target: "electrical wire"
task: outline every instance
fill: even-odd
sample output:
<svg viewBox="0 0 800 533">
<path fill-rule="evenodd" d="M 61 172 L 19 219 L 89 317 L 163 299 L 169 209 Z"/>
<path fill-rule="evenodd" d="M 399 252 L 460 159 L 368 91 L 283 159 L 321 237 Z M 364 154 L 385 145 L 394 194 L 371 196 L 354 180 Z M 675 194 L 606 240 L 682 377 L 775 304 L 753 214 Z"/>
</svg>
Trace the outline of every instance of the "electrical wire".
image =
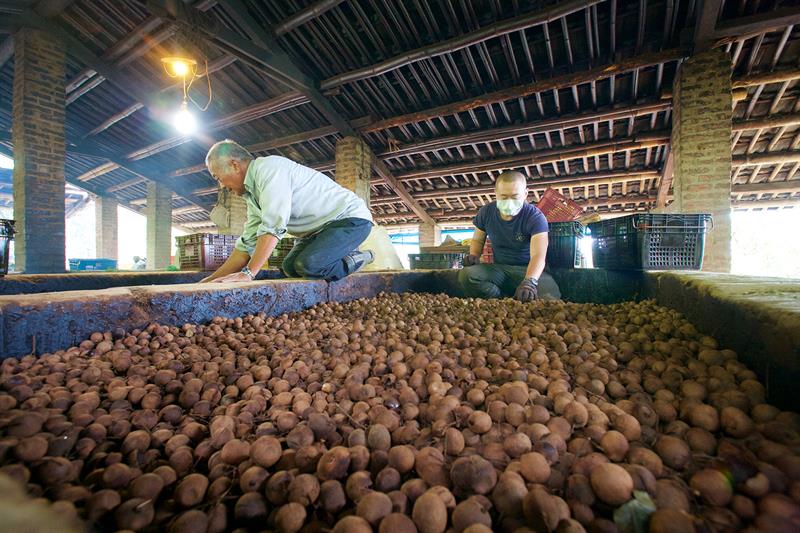
<svg viewBox="0 0 800 533">
<path fill-rule="evenodd" d="M 195 73 L 190 81 L 188 86 L 185 88 L 184 95 L 199 109 L 204 112 L 210 107 L 213 96 L 207 57 L 205 57 L 205 76 L 207 80 L 208 96 L 208 100 L 204 105 L 200 105 L 188 92 L 194 82 L 199 76 Z"/>
</svg>

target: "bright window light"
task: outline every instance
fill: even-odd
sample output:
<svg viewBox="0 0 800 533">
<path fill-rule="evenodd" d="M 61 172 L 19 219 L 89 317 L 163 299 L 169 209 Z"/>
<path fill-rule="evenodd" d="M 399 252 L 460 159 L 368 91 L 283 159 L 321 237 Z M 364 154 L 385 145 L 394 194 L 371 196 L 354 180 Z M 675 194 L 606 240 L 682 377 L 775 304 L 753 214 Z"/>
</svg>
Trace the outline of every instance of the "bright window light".
<svg viewBox="0 0 800 533">
<path fill-rule="evenodd" d="M 14 167 L 14 160 L 2 154 L 0 154 L 0 168 L 9 169 L 13 169 Z"/>
</svg>

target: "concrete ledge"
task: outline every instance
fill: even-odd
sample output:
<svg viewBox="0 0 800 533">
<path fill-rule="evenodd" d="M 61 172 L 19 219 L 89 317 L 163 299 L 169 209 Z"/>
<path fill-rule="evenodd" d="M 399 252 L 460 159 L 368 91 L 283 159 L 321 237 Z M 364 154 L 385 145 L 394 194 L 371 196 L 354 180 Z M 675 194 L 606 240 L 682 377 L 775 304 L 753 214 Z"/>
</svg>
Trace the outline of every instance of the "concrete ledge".
<svg viewBox="0 0 800 533">
<path fill-rule="evenodd" d="M 74 272 L 62 274 L 12 274 L 0 278 L 0 295 L 33 294 L 52 292 L 108 289 L 106 288 L 150 285 L 160 285 L 194 283 L 199 281 L 209 274 L 208 272 L 194 271 L 165 271 L 161 272 L 147 271 L 127 271 L 123 272 Z M 279 270 L 267 270 L 259 273 L 258 279 L 276 279 L 281 277 Z"/>
<path fill-rule="evenodd" d="M 237 284 L 190 285 L 165 285 L 146 287 L 114 288 L 95 291 L 77 291 L 28 295 L 0 296 L 0 358 L 20 356 L 31 353 L 43 353 L 66 348 L 87 338 L 92 332 L 123 328 L 127 330 L 145 327 L 150 322 L 178 325 L 188 322 L 203 323 L 218 315 L 231 317 L 245 314 L 263 312 L 273 315 L 302 310 L 327 300 L 328 294 L 327 282 L 321 281 L 269 280 L 256 282 L 245 287 Z"/>
<path fill-rule="evenodd" d="M 721 346 L 735 350 L 740 360 L 756 373 L 765 385 L 771 402 L 783 407 L 797 409 L 796 385 L 800 375 L 800 280 L 738 276 L 708 273 L 651 272 L 645 275 L 645 295 L 656 299 L 658 303 L 678 310 L 701 331 L 716 338 Z"/>
</svg>

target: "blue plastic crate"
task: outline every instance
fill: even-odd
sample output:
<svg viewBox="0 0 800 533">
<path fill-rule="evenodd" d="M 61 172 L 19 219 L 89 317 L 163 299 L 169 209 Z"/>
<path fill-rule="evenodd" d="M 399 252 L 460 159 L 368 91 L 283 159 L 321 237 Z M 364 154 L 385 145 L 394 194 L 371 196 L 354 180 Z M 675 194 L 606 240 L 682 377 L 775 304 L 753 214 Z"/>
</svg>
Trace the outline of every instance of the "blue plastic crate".
<svg viewBox="0 0 800 533">
<path fill-rule="evenodd" d="M 98 259 L 69 259 L 69 271 L 100 271 L 117 270 L 117 260 L 100 258 Z"/>
</svg>

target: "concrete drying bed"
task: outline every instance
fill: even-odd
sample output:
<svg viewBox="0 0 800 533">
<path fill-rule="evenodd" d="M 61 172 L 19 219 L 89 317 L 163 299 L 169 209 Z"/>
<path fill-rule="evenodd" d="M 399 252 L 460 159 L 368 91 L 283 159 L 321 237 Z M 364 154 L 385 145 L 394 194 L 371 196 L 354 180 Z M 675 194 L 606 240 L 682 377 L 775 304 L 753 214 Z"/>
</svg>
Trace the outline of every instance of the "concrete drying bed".
<svg viewBox="0 0 800 533">
<path fill-rule="evenodd" d="M 441 292 L 460 297 L 456 270 L 356 274 L 339 282 L 288 280 L 257 281 L 251 284 L 195 284 L 119 287 L 100 290 L 0 296 L 0 356 L 7 357 L 58 350 L 78 343 L 95 331 L 141 328 L 151 322 L 180 325 L 187 322 L 203 323 L 218 315 L 235 316 L 262 311 L 272 315 L 301 310 L 325 301 L 342 301 L 374 296 L 380 292 Z M 794 385 L 800 374 L 800 280 L 742 277 L 715 274 L 663 272 L 647 273 L 583 269 L 579 270 L 559 270 L 554 272 L 565 299 L 580 302 L 609 303 L 632 299 L 655 298 L 659 303 L 679 310 L 702 331 L 717 338 L 722 346 L 736 350 L 743 361 L 756 371 L 776 404 L 796 408 Z"/>
<path fill-rule="evenodd" d="M 654 297 L 660 304 L 679 310 L 701 331 L 718 339 L 721 345 L 735 350 L 741 360 L 757 373 L 773 402 L 794 410 L 798 408 L 796 386 L 800 373 L 800 280 L 792 279 L 752 277 L 693 272 L 689 273 L 649 273 L 644 280 L 644 295 Z"/>
</svg>

